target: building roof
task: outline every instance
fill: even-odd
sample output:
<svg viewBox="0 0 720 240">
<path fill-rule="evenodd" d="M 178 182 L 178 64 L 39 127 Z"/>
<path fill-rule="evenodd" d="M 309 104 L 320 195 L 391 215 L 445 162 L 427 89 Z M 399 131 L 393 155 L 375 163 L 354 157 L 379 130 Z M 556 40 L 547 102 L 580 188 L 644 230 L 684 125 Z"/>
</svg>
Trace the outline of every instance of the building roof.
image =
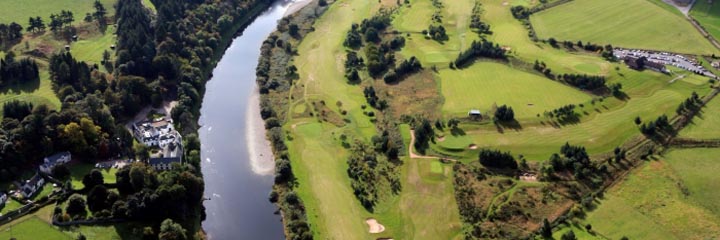
<svg viewBox="0 0 720 240">
<path fill-rule="evenodd" d="M 35 186 L 42 178 L 43 177 L 36 173 L 33 177 L 25 182 L 25 185 Z"/>
<path fill-rule="evenodd" d="M 164 157 L 160 158 L 150 158 L 149 163 L 150 165 L 169 164 L 177 162 L 177 163 L 181 163 L 181 159 L 178 157 Z"/>
<path fill-rule="evenodd" d="M 480 112 L 482 111 L 473 109 L 469 111 L 468 114 L 473 115 L 479 115 L 482 113 Z"/>
<path fill-rule="evenodd" d="M 57 153 L 56 154 L 49 156 L 48 156 L 44 159 L 47 159 L 48 163 L 52 164 L 56 163 L 59 159 L 72 156 L 71 155 L 71 153 L 67 151 L 63 152 Z"/>
<path fill-rule="evenodd" d="M 646 58 L 644 57 L 639 57 L 627 56 L 623 59 L 625 63 L 625 64 L 634 69 L 641 69 L 643 65 L 646 61 Z"/>
<path fill-rule="evenodd" d="M 665 67 L 665 65 L 660 63 L 650 61 L 646 61 L 645 63 L 645 67 L 653 68 L 658 69 L 664 69 Z"/>
</svg>

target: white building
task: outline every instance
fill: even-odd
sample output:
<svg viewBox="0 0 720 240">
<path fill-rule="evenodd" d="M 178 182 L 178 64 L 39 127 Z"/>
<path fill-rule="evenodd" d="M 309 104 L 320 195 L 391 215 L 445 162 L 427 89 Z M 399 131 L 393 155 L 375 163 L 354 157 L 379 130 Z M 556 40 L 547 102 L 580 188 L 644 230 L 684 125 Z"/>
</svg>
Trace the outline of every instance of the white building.
<svg viewBox="0 0 720 240">
<path fill-rule="evenodd" d="M 30 179 L 25 181 L 20 187 L 20 191 L 23 196 L 23 197 L 28 198 L 32 197 L 38 190 L 42 189 L 42 188 L 45 183 L 45 181 L 43 177 L 38 174 L 36 174 Z"/>
<path fill-rule="evenodd" d="M 50 174 L 52 169 L 53 168 L 58 165 L 67 163 L 71 161 L 71 153 L 69 152 L 62 152 L 44 158 L 44 162 L 39 168 L 43 173 Z"/>
<path fill-rule="evenodd" d="M 171 134 L 179 136 L 174 129 L 171 119 L 159 118 L 152 121 L 147 121 L 139 122 L 133 125 L 133 131 L 135 136 L 138 141 L 148 146 L 152 147 L 166 144 L 171 141 L 170 137 L 165 135 Z"/>
</svg>

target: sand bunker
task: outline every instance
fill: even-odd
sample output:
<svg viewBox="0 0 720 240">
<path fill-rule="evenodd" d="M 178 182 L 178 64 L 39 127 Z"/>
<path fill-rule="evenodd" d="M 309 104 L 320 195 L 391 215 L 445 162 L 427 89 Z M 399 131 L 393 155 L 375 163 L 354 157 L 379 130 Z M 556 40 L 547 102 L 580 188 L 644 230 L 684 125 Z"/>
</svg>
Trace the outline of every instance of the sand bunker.
<svg viewBox="0 0 720 240">
<path fill-rule="evenodd" d="M 438 142 L 443 142 L 445 139 L 445 137 L 443 136 L 439 137 L 437 139 Z"/>
<path fill-rule="evenodd" d="M 475 144 L 470 144 L 468 147 L 469 149 L 474 150 L 478 149 L 478 146 Z"/>
<path fill-rule="evenodd" d="M 381 233 L 385 231 L 385 227 L 381 224 L 375 219 L 374 218 L 370 218 L 365 221 L 367 225 L 368 223 L 369 229 L 369 233 L 373 234 L 377 233 Z"/>
</svg>

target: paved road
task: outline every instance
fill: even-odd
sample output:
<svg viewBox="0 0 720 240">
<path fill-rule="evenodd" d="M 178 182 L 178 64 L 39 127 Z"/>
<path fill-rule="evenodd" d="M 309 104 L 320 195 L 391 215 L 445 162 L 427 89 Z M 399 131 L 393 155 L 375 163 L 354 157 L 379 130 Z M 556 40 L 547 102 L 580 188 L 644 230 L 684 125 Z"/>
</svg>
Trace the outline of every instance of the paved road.
<svg viewBox="0 0 720 240">
<path fill-rule="evenodd" d="M 666 52 L 657 52 L 641 50 L 626 49 L 622 49 L 618 48 L 613 51 L 614 55 L 620 59 L 624 58 L 626 56 L 642 57 L 646 57 L 649 61 L 666 65 L 670 65 L 702 75 L 714 78 L 717 78 L 714 74 L 706 69 L 698 63 L 693 59 L 687 58 L 684 56 Z"/>
</svg>

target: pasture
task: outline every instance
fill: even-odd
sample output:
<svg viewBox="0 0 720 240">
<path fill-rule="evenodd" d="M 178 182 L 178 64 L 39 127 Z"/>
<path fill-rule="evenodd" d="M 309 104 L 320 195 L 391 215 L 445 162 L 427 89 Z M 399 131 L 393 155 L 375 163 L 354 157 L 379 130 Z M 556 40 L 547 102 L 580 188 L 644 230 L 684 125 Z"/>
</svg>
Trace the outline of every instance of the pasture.
<svg viewBox="0 0 720 240">
<path fill-rule="evenodd" d="M 31 217 L 19 222 L 11 223 L 0 228 L 0 238 L 5 239 L 10 239 L 14 238 L 19 239 L 55 239 L 59 240 L 64 239 L 76 239 L 72 235 L 66 234 L 60 231 L 48 223 L 45 222 L 37 217 Z"/>
<path fill-rule="evenodd" d="M 47 68 L 40 68 L 40 78 L 39 83 L 27 83 L 20 86 L 7 88 L 0 91 L 0 105 L 4 105 L 4 103 L 15 100 L 23 101 L 33 103 L 35 106 L 43 104 L 47 105 L 52 109 L 59 109 L 61 102 L 55 94 L 52 88 L 52 84 Z"/>
<path fill-rule="evenodd" d="M 492 62 L 477 62 L 468 68 L 460 70 L 441 70 L 439 74 L 442 80 L 441 87 L 445 102 L 443 109 L 445 113 L 454 116 L 465 116 L 470 109 L 480 109 L 483 113 L 491 111 L 492 106 L 507 105 L 513 107 L 516 119 L 521 120 L 531 118 L 535 118 L 537 114 L 572 103 L 576 104 L 591 101 L 591 96 L 573 88 L 551 80 L 537 74 L 530 73 L 515 69 L 504 64 Z"/>
<path fill-rule="evenodd" d="M 709 139 L 715 139 L 720 138 L 720 102 L 718 99 L 714 99 L 707 104 L 701 111 L 701 113 L 695 116 L 690 124 L 679 133 L 680 137 L 694 138 Z"/>
<path fill-rule="evenodd" d="M 554 38 L 560 40 L 565 40 L 591 42 L 631 48 L 651 49 L 693 54 L 713 54 L 719 52 L 686 20 L 680 16 L 646 0 L 606 0 L 602 1 L 586 0 L 578 0 L 531 15 L 531 20 L 539 38 L 543 39 Z"/>
<path fill-rule="evenodd" d="M 703 207 L 711 212 L 716 216 L 720 218 L 720 193 L 716 190 L 720 185 L 720 175 L 717 174 L 720 169 L 720 149 L 678 149 L 670 150 L 663 158 L 674 171 L 674 172 L 683 182 L 683 184 L 689 192 L 688 198 L 693 202 Z"/>
<path fill-rule="evenodd" d="M 716 40 L 720 39 L 720 3 L 716 0 L 697 0 L 690 11 L 690 15 L 698 21 Z"/>
<path fill-rule="evenodd" d="M 71 175 L 72 185 L 74 189 L 83 189 L 84 187 L 82 180 L 85 175 L 90 173 L 95 168 L 93 164 L 82 163 L 75 165 L 69 167 L 71 171 Z M 105 183 L 116 183 L 116 177 L 115 173 L 119 169 L 111 168 L 109 169 L 98 169 L 102 174 Z"/>
<path fill-rule="evenodd" d="M 682 190 L 686 183 L 685 178 L 677 175 L 672 164 L 660 160 L 647 163 L 628 177 L 621 183 L 605 194 L 605 198 L 600 200 L 598 208 L 587 215 L 586 222 L 592 224 L 594 230 L 611 239 L 618 239 L 624 235 L 632 239 L 698 239 L 711 238 L 720 234 L 720 218 L 708 210 L 695 203 L 695 201 L 687 197 Z"/>
<path fill-rule="evenodd" d="M 95 0 L 23 0 L 21 1 L 0 1 L 0 23 L 5 23 L 16 22 L 24 26 L 28 24 L 29 17 L 41 16 L 46 24 L 50 22 L 49 15 L 58 13 L 62 10 L 69 10 L 73 13 L 76 23 L 82 21 L 86 13 L 91 13 L 95 11 L 93 5 Z M 108 11 L 108 15 L 113 16 L 115 11 L 113 6 L 118 0 L 100 0 L 100 1 Z"/>
</svg>

